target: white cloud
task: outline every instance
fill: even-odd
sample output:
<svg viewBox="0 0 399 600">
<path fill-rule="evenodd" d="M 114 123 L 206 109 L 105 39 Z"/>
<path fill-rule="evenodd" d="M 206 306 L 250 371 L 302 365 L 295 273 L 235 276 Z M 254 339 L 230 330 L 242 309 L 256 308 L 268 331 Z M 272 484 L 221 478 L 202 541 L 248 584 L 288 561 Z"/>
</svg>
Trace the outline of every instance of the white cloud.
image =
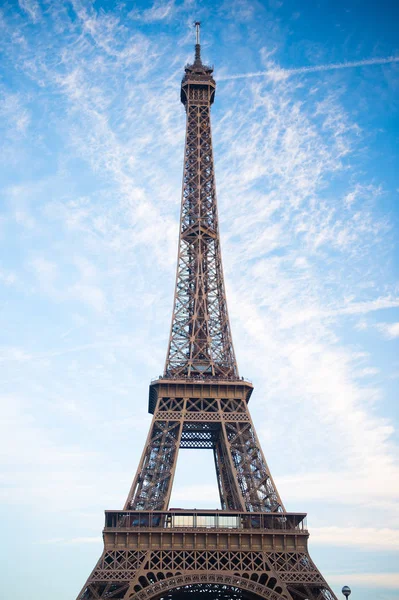
<svg viewBox="0 0 399 600">
<path fill-rule="evenodd" d="M 6 362 L 10 361 L 23 362 L 30 360 L 32 357 L 32 355 L 24 351 L 23 349 L 15 347 L 4 347 L 0 349 L 0 362 Z"/>
<path fill-rule="evenodd" d="M 87 305 L 95 310 L 99 313 L 103 313 L 106 307 L 106 300 L 104 292 L 98 287 L 93 285 L 89 285 L 84 283 L 78 283 L 71 287 L 68 291 L 71 296 L 76 298 L 80 300 Z"/>
<path fill-rule="evenodd" d="M 91 504 L 97 483 L 93 473 L 104 458 L 101 454 L 72 443 L 65 443 L 59 439 L 56 429 L 51 430 L 45 427 L 38 417 L 37 408 L 29 399 L 24 401 L 16 396 L 4 396 L 0 398 L 2 409 L 2 418 L 0 424 L 0 463 L 2 470 L 0 477 L 2 482 L 1 499 L 4 504 L 37 506 L 46 507 L 46 510 L 67 510 L 74 511 Z M 111 504 L 118 501 L 111 492 L 108 496 Z M 105 480 L 100 485 L 106 487 Z M 91 422 L 95 418 L 91 414 Z"/>
<path fill-rule="evenodd" d="M 357 573 L 347 572 L 349 573 L 337 574 L 325 574 L 326 579 L 331 583 L 341 585 L 346 582 L 350 583 L 350 587 L 356 586 L 365 587 L 368 589 L 372 588 L 385 589 L 392 589 L 394 590 L 399 588 L 399 573 L 394 572 L 388 573 L 375 572 L 369 573 Z"/>
<path fill-rule="evenodd" d="M 17 275 L 13 272 L 7 271 L 0 269 L 0 281 L 4 283 L 5 285 L 10 286 L 14 285 L 16 283 L 18 279 Z"/>
<path fill-rule="evenodd" d="M 381 372 L 380 371 L 380 370 L 374 367 L 366 367 L 366 368 L 358 370 L 356 373 L 356 377 L 368 377 L 376 375 Z"/>
<path fill-rule="evenodd" d="M 237 103 L 233 127 L 222 120 L 223 146 L 227 157 L 222 162 L 222 197 L 235 197 L 239 202 L 227 208 L 232 215 L 228 232 L 227 275 L 235 281 L 228 291 L 236 345 L 245 361 L 247 372 L 266 396 L 262 404 L 269 422 L 280 425 L 266 428 L 274 455 L 285 454 L 288 469 L 298 471 L 296 476 L 280 475 L 275 482 L 290 503 L 299 499 L 335 499 L 339 503 L 393 508 L 398 496 L 398 470 L 392 438 L 394 427 L 369 410 L 379 401 L 381 391 L 360 379 L 377 373 L 376 368 L 368 362 L 370 357 L 342 344 L 334 325 L 348 327 L 348 318 L 399 306 L 399 300 L 394 291 L 379 295 L 372 283 L 377 274 L 370 272 L 358 279 L 353 279 L 354 267 L 370 256 L 369 266 L 376 265 L 376 257 L 371 258 L 372 248 L 378 248 L 387 225 L 375 218 L 373 206 L 382 192 L 378 187 L 350 184 L 356 195 L 348 201 L 348 194 L 328 196 L 322 182 L 346 168 L 344 161 L 358 142 L 359 131 L 333 96 L 316 102 L 318 116 L 322 118 L 324 136 L 302 105 L 293 103 L 293 82 L 283 80 L 271 93 L 265 84 L 252 85 L 251 111 L 248 115 Z M 270 190 L 267 197 L 257 192 L 257 182 Z M 292 429 L 289 449 L 282 443 Z M 370 481 L 378 483 L 371 491 Z M 240 177 L 249 171 L 251 178 Z M 323 471 L 323 462 L 331 471 Z"/>
<path fill-rule="evenodd" d="M 45 284 L 52 284 L 58 275 L 58 267 L 56 263 L 47 259 L 43 257 L 37 257 L 30 262 L 35 272 L 37 273 L 39 280 Z"/>
<path fill-rule="evenodd" d="M 359 302 L 349 302 L 348 305 L 337 311 L 341 314 L 365 314 L 369 312 L 392 308 L 397 308 L 399 305 L 399 298 L 390 296 L 386 297 L 380 297 L 369 301 Z"/>
<path fill-rule="evenodd" d="M 78 537 L 69 539 L 67 538 L 54 538 L 38 542 L 39 544 L 50 545 L 75 545 L 95 544 L 100 545 L 102 541 L 102 536 L 93 536 L 91 537 Z"/>
<path fill-rule="evenodd" d="M 396 323 L 381 323 L 377 325 L 377 327 L 383 334 L 387 339 L 393 339 L 399 337 L 399 322 L 394 322 Z"/>
<path fill-rule="evenodd" d="M 341 547 L 346 546 L 356 546 L 366 550 L 372 547 L 379 550 L 399 550 L 399 530 L 386 528 L 381 529 L 366 527 L 341 527 L 334 526 L 318 528 L 316 527 L 310 529 L 310 541 L 311 545 L 316 544 Z"/>
</svg>

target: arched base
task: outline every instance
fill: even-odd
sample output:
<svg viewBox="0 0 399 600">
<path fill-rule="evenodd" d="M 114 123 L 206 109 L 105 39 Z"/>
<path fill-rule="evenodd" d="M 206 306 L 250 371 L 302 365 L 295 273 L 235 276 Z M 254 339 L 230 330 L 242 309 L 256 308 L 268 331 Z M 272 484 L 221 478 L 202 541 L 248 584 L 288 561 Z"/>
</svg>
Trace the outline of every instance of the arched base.
<svg viewBox="0 0 399 600">
<path fill-rule="evenodd" d="M 259 600 L 260 597 L 252 592 L 233 586 L 214 584 L 193 584 L 173 589 L 163 593 L 156 598 L 156 600 L 194 600 L 197 596 L 209 600 Z"/>
<path fill-rule="evenodd" d="M 276 583 L 273 577 L 262 583 L 238 576 L 205 573 L 205 574 L 180 575 L 154 582 L 146 588 L 126 596 L 130 600 L 192 600 L 200 594 L 207 600 L 257 600 L 261 599 L 270 600 L 285 600 L 289 598 Z"/>
<path fill-rule="evenodd" d="M 157 600 L 193 600 L 197 594 L 201 594 L 201 597 L 206 597 L 206 600 L 257 600 L 260 596 L 255 596 L 251 593 L 236 587 L 224 585 L 219 585 L 216 583 L 197 584 L 192 585 L 187 585 L 183 587 L 174 589 L 162 594 L 158 598 Z"/>
</svg>

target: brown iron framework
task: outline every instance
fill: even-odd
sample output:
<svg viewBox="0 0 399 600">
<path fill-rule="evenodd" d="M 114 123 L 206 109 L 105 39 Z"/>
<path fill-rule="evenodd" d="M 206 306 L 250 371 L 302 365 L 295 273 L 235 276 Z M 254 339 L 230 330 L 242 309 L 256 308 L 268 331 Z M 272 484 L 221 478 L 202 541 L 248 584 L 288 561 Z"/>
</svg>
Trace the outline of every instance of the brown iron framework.
<svg viewBox="0 0 399 600">
<path fill-rule="evenodd" d="M 309 534 L 306 528 L 305 514 L 286 512 L 267 465 L 248 410 L 248 402 L 253 390 L 252 384 L 238 376 L 229 322 L 222 269 L 210 124 L 210 107 L 214 100 L 216 84 L 212 76 L 213 69 L 201 63 L 198 22 L 194 64 L 186 66 L 181 88 L 181 99 L 186 109 L 187 123 L 178 261 L 173 316 L 164 376 L 150 383 L 149 410 L 153 417 L 140 463 L 123 511 L 106 511 L 103 553 L 77 599 L 88 600 L 111 598 L 121 600 L 185 600 L 201 593 L 214 600 L 265 598 L 269 600 L 332 600 L 336 597 L 310 558 L 307 545 Z M 221 505 L 221 511 L 168 510 L 179 448 L 213 450 Z"/>
<path fill-rule="evenodd" d="M 179 245 L 174 304 L 169 344 L 164 376 L 194 376 L 199 374 L 230 378 L 238 375 L 228 315 L 221 256 L 211 133 L 210 108 L 214 100 L 216 84 L 212 76 L 212 68 L 203 65 L 200 56 L 200 46 L 198 40 L 194 65 L 186 66 L 181 88 L 181 98 L 187 113 Z"/>
</svg>

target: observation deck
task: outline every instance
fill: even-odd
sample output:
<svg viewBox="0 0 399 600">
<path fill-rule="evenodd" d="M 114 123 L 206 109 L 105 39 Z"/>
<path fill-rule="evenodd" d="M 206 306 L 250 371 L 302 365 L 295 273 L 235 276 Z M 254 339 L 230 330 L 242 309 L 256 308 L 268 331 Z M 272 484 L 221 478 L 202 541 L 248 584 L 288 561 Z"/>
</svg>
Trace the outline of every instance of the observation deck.
<svg viewBox="0 0 399 600">
<path fill-rule="evenodd" d="M 306 513 L 285 513 L 281 512 L 271 513 L 254 513 L 230 511 L 223 511 L 171 509 L 167 511 L 121 511 L 109 510 L 105 512 L 105 526 L 104 531 L 129 531 L 145 529 L 192 530 L 216 530 L 220 531 L 231 530 L 254 531 L 258 532 L 263 530 L 280 532 L 294 530 L 307 533 L 306 518 Z"/>
<path fill-rule="evenodd" d="M 166 376 L 161 376 L 151 381 L 149 388 L 149 395 L 148 412 L 154 415 L 158 397 L 186 397 L 219 398 L 223 397 L 230 398 L 244 398 L 247 405 L 254 389 L 252 382 L 246 379 L 234 377 L 228 378 L 214 377 L 206 375 L 197 375 L 196 377 Z"/>
<path fill-rule="evenodd" d="M 250 513 L 216 510 L 188 510 L 172 509 L 168 511 L 106 511 L 103 535 L 105 547 L 109 550 L 131 549 L 145 551 L 153 549 L 158 551 L 169 550 L 217 551 L 221 550 L 265 552 L 278 552 L 285 551 L 306 552 L 308 535 L 305 513 Z"/>
</svg>

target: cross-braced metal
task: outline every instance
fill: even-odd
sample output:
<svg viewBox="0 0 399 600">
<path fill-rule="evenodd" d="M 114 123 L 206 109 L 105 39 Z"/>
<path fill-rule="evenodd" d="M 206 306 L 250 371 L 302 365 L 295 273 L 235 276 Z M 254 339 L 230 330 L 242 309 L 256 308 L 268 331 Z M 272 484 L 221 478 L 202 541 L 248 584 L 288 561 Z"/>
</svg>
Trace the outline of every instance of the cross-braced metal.
<svg viewBox="0 0 399 600">
<path fill-rule="evenodd" d="M 243 380 L 226 381 L 209 379 L 177 379 L 161 378 L 150 385 L 150 412 L 155 413 L 139 467 L 124 509 L 145 510 L 166 510 L 169 502 L 179 448 L 213 449 L 222 509 L 237 510 L 282 512 L 284 508 L 271 477 L 270 472 L 263 454 L 246 404 L 253 389 L 252 384 Z"/>
<path fill-rule="evenodd" d="M 176 288 L 171 331 L 164 375 L 150 385 L 149 410 L 153 418 L 140 463 L 123 511 L 106 511 L 103 553 L 77 600 L 111 599 L 120 600 L 188 600 L 201 593 L 210 600 L 253 600 L 260 598 L 271 600 L 334 600 L 335 596 L 309 556 L 305 514 L 286 512 L 261 449 L 248 408 L 253 385 L 238 376 L 229 323 L 222 269 L 215 186 L 210 121 L 210 108 L 215 96 L 215 84 L 211 68 L 201 64 L 198 22 L 194 64 L 186 66 L 181 91 L 181 98 L 187 113 L 186 141 Z M 207 511 L 168 509 L 178 455 L 180 448 L 213 450 L 222 511 Z"/>
<path fill-rule="evenodd" d="M 212 76 L 212 68 L 203 65 L 200 58 L 199 44 L 197 44 L 195 64 L 186 66 L 181 91 L 181 99 L 186 108 L 187 118 L 179 245 L 174 305 L 169 344 L 165 368 L 165 376 L 193 376 L 202 374 L 229 378 L 238 376 L 228 316 L 221 256 L 211 132 L 210 109 L 215 93 L 215 82 Z"/>
</svg>

